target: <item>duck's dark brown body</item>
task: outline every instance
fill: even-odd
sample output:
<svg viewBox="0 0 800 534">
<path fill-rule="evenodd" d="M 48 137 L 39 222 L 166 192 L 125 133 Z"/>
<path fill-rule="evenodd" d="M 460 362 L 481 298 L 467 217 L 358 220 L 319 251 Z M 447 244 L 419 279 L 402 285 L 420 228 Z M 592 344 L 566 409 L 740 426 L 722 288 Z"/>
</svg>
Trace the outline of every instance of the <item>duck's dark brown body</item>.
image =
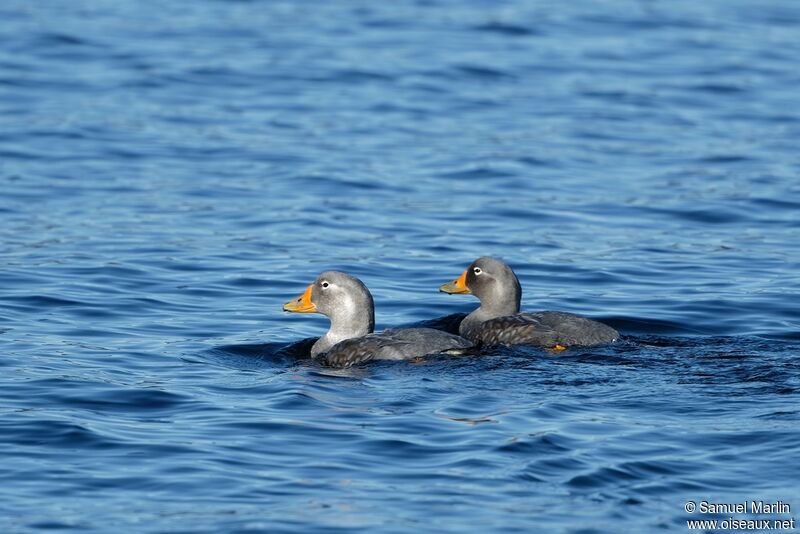
<svg viewBox="0 0 800 534">
<path fill-rule="evenodd" d="M 609 326 L 578 315 L 564 312 L 544 311 L 540 312 L 528 312 L 494 318 L 463 330 L 462 336 L 479 345 L 507 345 L 526 344 L 552 347 L 557 346 L 589 346 L 610 343 L 619 338 L 619 333 Z"/>
<path fill-rule="evenodd" d="M 431 354 L 465 350 L 472 347 L 473 343 L 461 337 L 438 330 L 427 328 L 412 328 L 408 329 L 388 329 L 382 332 L 345 340 L 338 343 L 319 358 L 332 367 L 346 367 L 374 360 L 406 360 Z"/>
</svg>

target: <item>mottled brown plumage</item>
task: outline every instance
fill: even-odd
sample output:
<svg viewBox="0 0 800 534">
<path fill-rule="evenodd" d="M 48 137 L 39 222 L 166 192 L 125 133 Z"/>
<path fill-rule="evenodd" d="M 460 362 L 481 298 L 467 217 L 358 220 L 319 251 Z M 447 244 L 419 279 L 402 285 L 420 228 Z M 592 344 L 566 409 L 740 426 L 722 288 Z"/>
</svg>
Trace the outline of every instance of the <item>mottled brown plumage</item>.
<svg viewBox="0 0 800 534">
<path fill-rule="evenodd" d="M 348 367 L 373 360 L 407 360 L 428 354 L 445 353 L 459 353 L 474 345 L 464 338 L 441 331 L 428 328 L 415 328 L 411 329 L 387 329 L 382 332 L 345 340 L 338 343 L 319 357 L 327 365 L 334 367 Z"/>
<path fill-rule="evenodd" d="M 473 342 L 483 345 L 504 345 L 527 344 L 554 347 L 583 346 L 607 343 L 615 340 L 619 335 L 614 329 L 603 324 L 578 315 L 564 312 L 544 311 L 532 313 L 529 312 L 495 318 L 481 323 L 460 334 Z"/>
</svg>

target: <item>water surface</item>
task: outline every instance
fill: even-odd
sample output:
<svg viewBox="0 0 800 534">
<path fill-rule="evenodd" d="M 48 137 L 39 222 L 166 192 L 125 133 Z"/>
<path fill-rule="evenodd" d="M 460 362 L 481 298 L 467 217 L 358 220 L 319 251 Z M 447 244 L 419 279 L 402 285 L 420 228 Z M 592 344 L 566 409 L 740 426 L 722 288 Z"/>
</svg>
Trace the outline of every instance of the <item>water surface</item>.
<svg viewBox="0 0 800 534">
<path fill-rule="evenodd" d="M 800 130 L 800 6 L 780 1 L 640 2 L 371 2 L 147 1 L 29 2 L 6 0 L 0 10 L 0 529 L 6 532 L 63 531 L 96 532 L 466 532 L 593 532 L 686 530 L 685 501 L 784 500 L 800 511 L 800 310 L 800 157 L 796 148 Z M 374 292 L 379 329 L 468 312 L 478 301 L 435 291 L 484 253 L 501 257 L 514 266 L 523 286 L 523 308 L 571 310 L 605 321 L 626 335 L 618 345 L 552 354 L 533 348 L 499 348 L 466 358 L 432 357 L 420 363 L 381 363 L 343 371 L 326 369 L 281 350 L 287 344 L 324 333 L 324 317 L 282 314 L 281 307 L 326 268 L 359 276 Z"/>
</svg>

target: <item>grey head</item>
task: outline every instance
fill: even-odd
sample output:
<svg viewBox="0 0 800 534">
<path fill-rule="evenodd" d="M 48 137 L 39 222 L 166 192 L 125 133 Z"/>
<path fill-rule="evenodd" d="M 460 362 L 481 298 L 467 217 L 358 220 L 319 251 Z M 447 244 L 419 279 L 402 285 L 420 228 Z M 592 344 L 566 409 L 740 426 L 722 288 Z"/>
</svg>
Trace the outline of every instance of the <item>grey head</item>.
<svg viewBox="0 0 800 534">
<path fill-rule="evenodd" d="M 301 296 L 286 303 L 282 308 L 286 311 L 301 313 L 320 313 L 330 318 L 330 327 L 327 333 L 316 341 L 311 350 L 311 356 L 314 357 L 325 352 L 340 341 L 369 334 L 374 331 L 374 304 L 372 296 L 366 286 L 357 278 L 338 271 L 327 271 L 320 274 Z"/>
<path fill-rule="evenodd" d="M 459 278 L 440 287 L 441 291 L 449 293 L 463 293 L 475 295 L 480 301 L 480 306 L 466 317 L 462 322 L 459 328 L 461 335 L 485 321 L 499 317 L 513 315 L 519 312 L 521 297 L 521 287 L 518 279 L 511 267 L 501 260 L 486 256 L 475 259 Z"/>
</svg>

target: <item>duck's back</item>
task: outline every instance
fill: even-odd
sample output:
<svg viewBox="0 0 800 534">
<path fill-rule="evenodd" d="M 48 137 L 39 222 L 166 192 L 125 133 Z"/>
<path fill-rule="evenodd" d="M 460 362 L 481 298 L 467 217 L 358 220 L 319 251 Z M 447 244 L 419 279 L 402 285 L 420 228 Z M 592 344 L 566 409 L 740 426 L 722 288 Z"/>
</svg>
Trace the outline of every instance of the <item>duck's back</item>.
<svg viewBox="0 0 800 534">
<path fill-rule="evenodd" d="M 578 315 L 565 312 L 543 311 L 541 312 L 525 312 L 496 318 L 485 321 L 466 332 L 466 337 L 472 341 L 484 345 L 505 345 L 526 344 L 552 347 L 557 346 L 588 346 L 609 343 L 619 338 L 619 332 L 604 324 Z"/>
<path fill-rule="evenodd" d="M 473 346 L 471 342 L 461 337 L 438 330 L 427 328 L 412 328 L 408 329 L 388 329 L 382 332 L 345 340 L 335 345 L 323 355 L 324 361 L 329 365 L 335 367 L 347 367 L 372 360 L 405 360 L 427 355 L 450 351 L 467 349 Z"/>
</svg>

